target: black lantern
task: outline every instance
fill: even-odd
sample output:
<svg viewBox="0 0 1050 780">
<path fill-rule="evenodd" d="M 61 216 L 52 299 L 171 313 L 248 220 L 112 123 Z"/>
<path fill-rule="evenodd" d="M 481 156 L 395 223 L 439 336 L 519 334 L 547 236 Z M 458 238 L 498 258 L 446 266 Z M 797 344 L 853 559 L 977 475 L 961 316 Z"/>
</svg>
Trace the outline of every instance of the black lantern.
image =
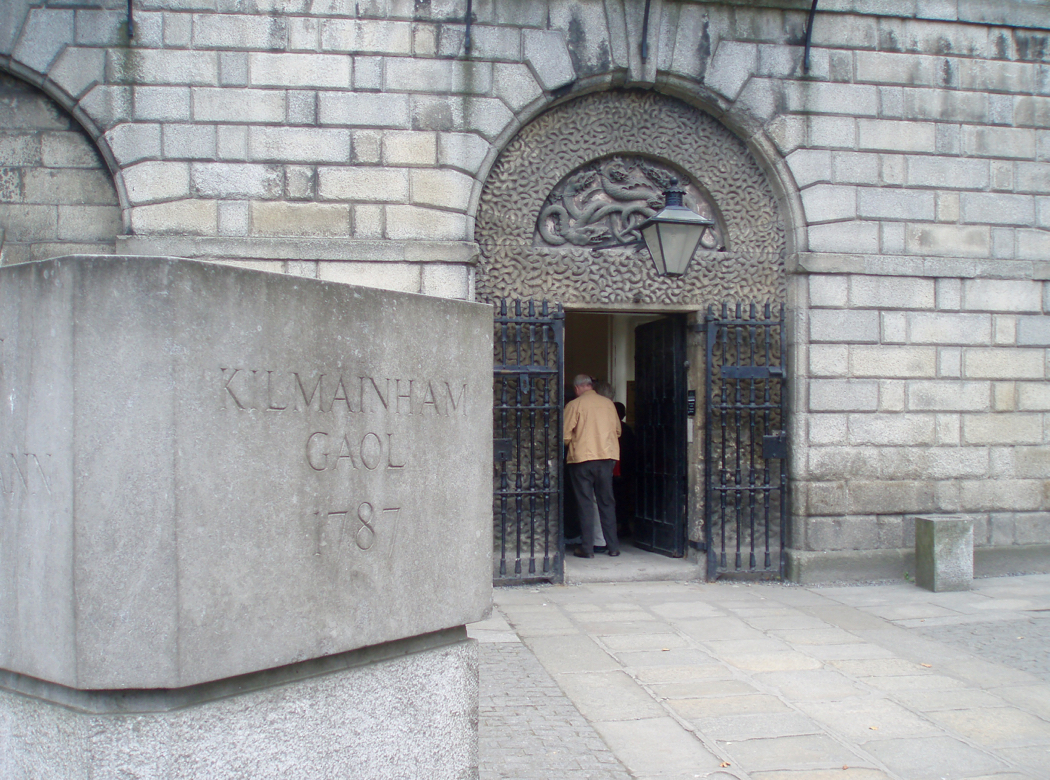
<svg viewBox="0 0 1050 780">
<path fill-rule="evenodd" d="M 672 180 L 670 189 L 665 192 L 665 207 L 641 225 L 642 235 L 656 265 L 658 273 L 663 276 L 680 276 L 685 273 L 690 261 L 706 231 L 714 226 L 714 222 L 684 206 L 683 201 L 684 192 L 676 188 L 677 182 Z"/>
</svg>

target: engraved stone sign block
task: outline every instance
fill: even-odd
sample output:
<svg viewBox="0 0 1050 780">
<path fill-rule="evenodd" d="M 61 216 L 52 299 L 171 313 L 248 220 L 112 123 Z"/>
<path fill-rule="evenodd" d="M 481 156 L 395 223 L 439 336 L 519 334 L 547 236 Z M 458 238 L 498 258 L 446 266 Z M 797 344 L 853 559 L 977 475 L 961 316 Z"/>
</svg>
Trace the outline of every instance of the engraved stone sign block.
<svg viewBox="0 0 1050 780">
<path fill-rule="evenodd" d="M 180 260 L 131 257 L 70 257 L 0 269 L 0 668 L 82 689 L 182 687 L 457 626 L 482 618 L 490 602 L 491 307 Z"/>
</svg>

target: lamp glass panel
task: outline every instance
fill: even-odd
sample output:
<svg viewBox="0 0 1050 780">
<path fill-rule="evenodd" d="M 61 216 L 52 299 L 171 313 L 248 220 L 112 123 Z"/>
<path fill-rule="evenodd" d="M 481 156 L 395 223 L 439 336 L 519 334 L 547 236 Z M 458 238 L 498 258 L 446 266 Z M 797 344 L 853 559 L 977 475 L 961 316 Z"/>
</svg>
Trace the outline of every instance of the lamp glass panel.
<svg viewBox="0 0 1050 780">
<path fill-rule="evenodd" d="M 658 274 L 665 275 L 667 271 L 660 239 L 659 229 L 661 226 L 657 223 L 650 223 L 642 229 L 643 237 L 657 268 Z"/>
<path fill-rule="evenodd" d="M 683 274 L 698 244 L 704 229 L 704 225 L 689 225 L 662 223 L 659 227 L 663 256 L 667 274 L 676 275 Z"/>
</svg>

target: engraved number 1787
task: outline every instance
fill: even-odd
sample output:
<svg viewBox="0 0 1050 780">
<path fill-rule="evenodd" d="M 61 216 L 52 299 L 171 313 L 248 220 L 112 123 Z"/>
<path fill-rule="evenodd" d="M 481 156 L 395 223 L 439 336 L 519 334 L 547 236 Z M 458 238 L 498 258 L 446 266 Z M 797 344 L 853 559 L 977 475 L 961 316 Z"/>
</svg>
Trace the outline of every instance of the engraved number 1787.
<svg viewBox="0 0 1050 780">
<path fill-rule="evenodd" d="M 376 517 L 377 511 L 370 502 L 361 502 L 355 511 L 347 510 L 321 512 L 317 510 L 313 513 L 317 521 L 317 547 L 315 554 L 320 555 L 323 547 L 327 547 L 329 539 L 334 536 L 335 547 L 341 547 L 344 539 L 352 538 L 357 547 L 363 551 L 368 551 L 374 546 L 378 538 L 377 521 Z M 387 507 L 378 511 L 390 521 L 390 546 L 395 545 L 401 507 Z"/>
</svg>

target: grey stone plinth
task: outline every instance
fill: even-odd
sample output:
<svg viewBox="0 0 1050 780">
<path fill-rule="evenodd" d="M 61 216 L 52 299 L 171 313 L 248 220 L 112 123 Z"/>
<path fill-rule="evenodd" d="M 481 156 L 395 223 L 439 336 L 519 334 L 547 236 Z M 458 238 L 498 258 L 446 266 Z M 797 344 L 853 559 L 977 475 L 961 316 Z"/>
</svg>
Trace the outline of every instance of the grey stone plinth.
<svg viewBox="0 0 1050 780">
<path fill-rule="evenodd" d="M 973 519 L 957 516 L 926 516 L 915 518 L 916 585 L 935 592 L 967 590 L 971 587 L 973 576 Z"/>
<path fill-rule="evenodd" d="M 477 776 L 478 671 L 477 644 L 458 629 L 459 641 L 414 649 L 379 660 L 366 658 L 333 658 L 330 670 L 309 662 L 220 684 L 207 684 L 183 691 L 81 694 L 63 697 L 64 692 L 46 684 L 16 693 L 0 688 L 0 741 L 2 774 L 7 780 L 83 780 L 105 777 L 236 780 L 316 780 L 320 778 L 407 778 L 453 780 Z"/>
<path fill-rule="evenodd" d="M 484 616 L 491 599 L 491 307 L 165 258 L 77 257 L 0 268 L 0 627 L 0 668 L 78 689 L 179 688 L 463 625 Z"/>
</svg>

